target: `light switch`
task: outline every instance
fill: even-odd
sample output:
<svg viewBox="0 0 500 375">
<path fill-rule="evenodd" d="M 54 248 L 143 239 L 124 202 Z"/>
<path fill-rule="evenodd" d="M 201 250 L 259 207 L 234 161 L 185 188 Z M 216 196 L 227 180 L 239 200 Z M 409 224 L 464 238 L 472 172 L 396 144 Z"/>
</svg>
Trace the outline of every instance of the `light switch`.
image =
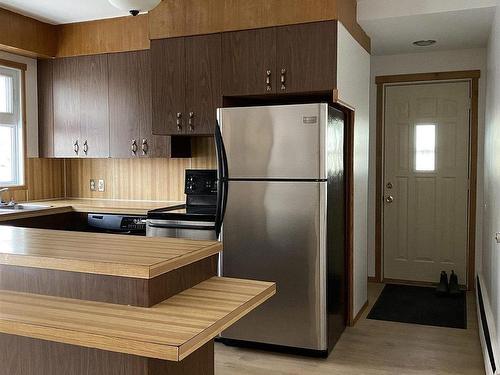
<svg viewBox="0 0 500 375">
<path fill-rule="evenodd" d="M 98 191 L 100 192 L 104 192 L 105 190 L 105 181 L 101 179 L 99 180 L 98 181 Z"/>
</svg>

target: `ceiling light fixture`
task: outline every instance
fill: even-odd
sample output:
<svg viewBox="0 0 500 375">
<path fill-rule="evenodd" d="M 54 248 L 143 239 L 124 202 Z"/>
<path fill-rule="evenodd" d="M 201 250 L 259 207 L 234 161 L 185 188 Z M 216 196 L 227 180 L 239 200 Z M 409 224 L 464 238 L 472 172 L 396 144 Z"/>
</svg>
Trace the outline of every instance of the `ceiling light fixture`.
<svg viewBox="0 0 500 375">
<path fill-rule="evenodd" d="M 133 16 L 137 16 L 140 13 L 147 12 L 153 9 L 160 4 L 161 0 L 109 0 L 110 3 L 115 7 L 122 10 L 127 11 Z"/>
<path fill-rule="evenodd" d="M 419 40 L 412 43 L 414 46 L 421 47 L 427 47 L 436 44 L 436 40 L 428 39 L 430 40 Z"/>
</svg>

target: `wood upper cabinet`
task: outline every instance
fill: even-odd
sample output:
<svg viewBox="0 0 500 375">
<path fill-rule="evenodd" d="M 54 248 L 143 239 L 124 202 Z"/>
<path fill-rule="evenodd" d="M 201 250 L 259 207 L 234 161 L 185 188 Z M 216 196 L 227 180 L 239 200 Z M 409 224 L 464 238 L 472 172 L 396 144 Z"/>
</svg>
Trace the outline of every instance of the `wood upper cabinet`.
<svg viewBox="0 0 500 375">
<path fill-rule="evenodd" d="M 277 81 L 276 68 L 276 28 L 268 28 L 222 33 L 222 40 L 223 94 L 229 96 L 237 96 L 267 94 L 276 93 L 276 85 Z"/>
<path fill-rule="evenodd" d="M 150 54 L 149 50 L 129 52 L 109 54 L 108 59 L 109 89 L 110 151 L 110 156 L 117 158 L 142 157 L 160 157 L 169 155 L 169 137 L 152 135 L 151 102 L 151 79 Z"/>
<path fill-rule="evenodd" d="M 152 107 L 153 120 L 152 125 L 153 133 L 159 135 L 164 135 L 185 134 L 185 82 L 186 78 L 185 63 L 185 38 L 175 38 L 159 40 L 153 40 L 151 43 L 151 57 Z"/>
<path fill-rule="evenodd" d="M 221 83 L 221 65 L 220 61 L 221 51 L 221 34 L 212 34 L 212 35 L 188 37 L 185 41 L 186 61 L 186 101 L 185 108 L 187 117 L 185 121 L 187 134 L 208 135 L 214 134 L 216 118 L 216 109 L 222 106 Z"/>
<path fill-rule="evenodd" d="M 53 60 L 49 59 L 44 60 L 39 60 L 37 64 L 38 108 L 39 148 L 39 157 L 54 157 L 54 119 L 53 96 Z"/>
<path fill-rule="evenodd" d="M 54 59 L 53 66 L 53 84 L 54 128 L 54 156 L 59 157 L 79 157 L 80 127 L 80 115 L 79 102 L 80 104 L 79 75 L 77 58 Z"/>
<path fill-rule="evenodd" d="M 219 33 L 209 35 L 155 40 L 151 42 L 151 50 L 153 118 L 153 133 L 159 135 L 204 135 L 213 134 L 217 107 L 221 106 L 222 101 L 221 88 L 221 66 L 220 62 L 221 50 L 221 37 Z"/>
<path fill-rule="evenodd" d="M 304 93 L 331 90 L 336 87 L 336 73 L 337 25 L 336 21 L 325 21 L 312 23 L 243 31 L 222 33 L 223 88 L 223 96 L 234 96 L 257 95 L 289 93 Z"/>
<path fill-rule="evenodd" d="M 109 157 L 109 151 L 108 85 L 107 55 L 96 55 L 92 56 L 76 57 L 57 59 L 53 61 L 54 140 L 54 157 Z"/>
<path fill-rule="evenodd" d="M 337 31 L 336 21 L 327 21 L 296 25 L 277 27 L 277 65 L 278 83 L 277 92 L 294 93 L 332 90 L 336 87 L 336 65 Z"/>
</svg>

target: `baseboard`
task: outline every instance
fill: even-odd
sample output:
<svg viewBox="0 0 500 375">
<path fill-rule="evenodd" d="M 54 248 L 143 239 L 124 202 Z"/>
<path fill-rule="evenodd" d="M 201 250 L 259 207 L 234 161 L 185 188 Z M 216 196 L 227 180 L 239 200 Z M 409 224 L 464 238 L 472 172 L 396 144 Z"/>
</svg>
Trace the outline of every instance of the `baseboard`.
<svg viewBox="0 0 500 375">
<path fill-rule="evenodd" d="M 369 304 L 369 302 L 367 299 L 366 301 L 354 318 L 350 325 L 350 326 L 354 326 L 361 317 L 363 313 L 364 313 L 367 308 Z"/>
<path fill-rule="evenodd" d="M 492 375 L 497 374 L 498 364 L 498 357 L 497 338 L 494 318 L 492 313 L 487 290 L 486 290 L 484 281 L 481 274 L 478 274 L 476 281 L 477 285 L 476 290 L 477 311 L 479 335 L 483 354 L 486 375 Z"/>
</svg>

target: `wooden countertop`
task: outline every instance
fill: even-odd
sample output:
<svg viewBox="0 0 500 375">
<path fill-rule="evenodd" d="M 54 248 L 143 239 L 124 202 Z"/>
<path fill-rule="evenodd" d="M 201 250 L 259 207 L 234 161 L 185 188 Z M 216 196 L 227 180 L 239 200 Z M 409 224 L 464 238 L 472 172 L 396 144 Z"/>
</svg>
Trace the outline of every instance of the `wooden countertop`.
<svg viewBox="0 0 500 375">
<path fill-rule="evenodd" d="M 212 339 L 218 334 L 276 293 L 275 283 L 214 277 L 151 308 L 134 307 L 6 291 L 0 291 L 0 333 L 10 334 L 87 347 L 173 361 L 180 361 Z"/>
<path fill-rule="evenodd" d="M 132 215 L 146 215 L 149 210 L 165 207 L 172 207 L 184 204 L 184 202 L 176 201 L 138 201 L 116 200 L 92 199 L 69 199 L 44 200 L 42 201 L 22 202 L 19 204 L 31 204 L 47 206 L 47 208 L 32 211 L 12 210 L 0 209 L 0 222 L 48 215 L 72 212 L 83 212 L 102 213 Z"/>
<path fill-rule="evenodd" d="M 52 200 L 45 201 L 33 202 L 31 203 L 49 205 L 55 207 L 72 207 L 73 211 L 80 212 L 110 213 L 121 214 L 126 214 L 145 215 L 150 210 L 165 207 L 171 207 L 184 204 L 184 202 L 174 201 L 136 201 L 120 200 L 98 199 L 75 199 L 70 198 L 66 199 Z"/>
<path fill-rule="evenodd" d="M 41 268 L 68 271 L 148 279 L 216 254 L 222 250 L 222 244 L 217 241 L 200 241 L 172 238 L 129 236 L 109 234 L 101 234 L 0 226 L 0 264 Z"/>
</svg>

